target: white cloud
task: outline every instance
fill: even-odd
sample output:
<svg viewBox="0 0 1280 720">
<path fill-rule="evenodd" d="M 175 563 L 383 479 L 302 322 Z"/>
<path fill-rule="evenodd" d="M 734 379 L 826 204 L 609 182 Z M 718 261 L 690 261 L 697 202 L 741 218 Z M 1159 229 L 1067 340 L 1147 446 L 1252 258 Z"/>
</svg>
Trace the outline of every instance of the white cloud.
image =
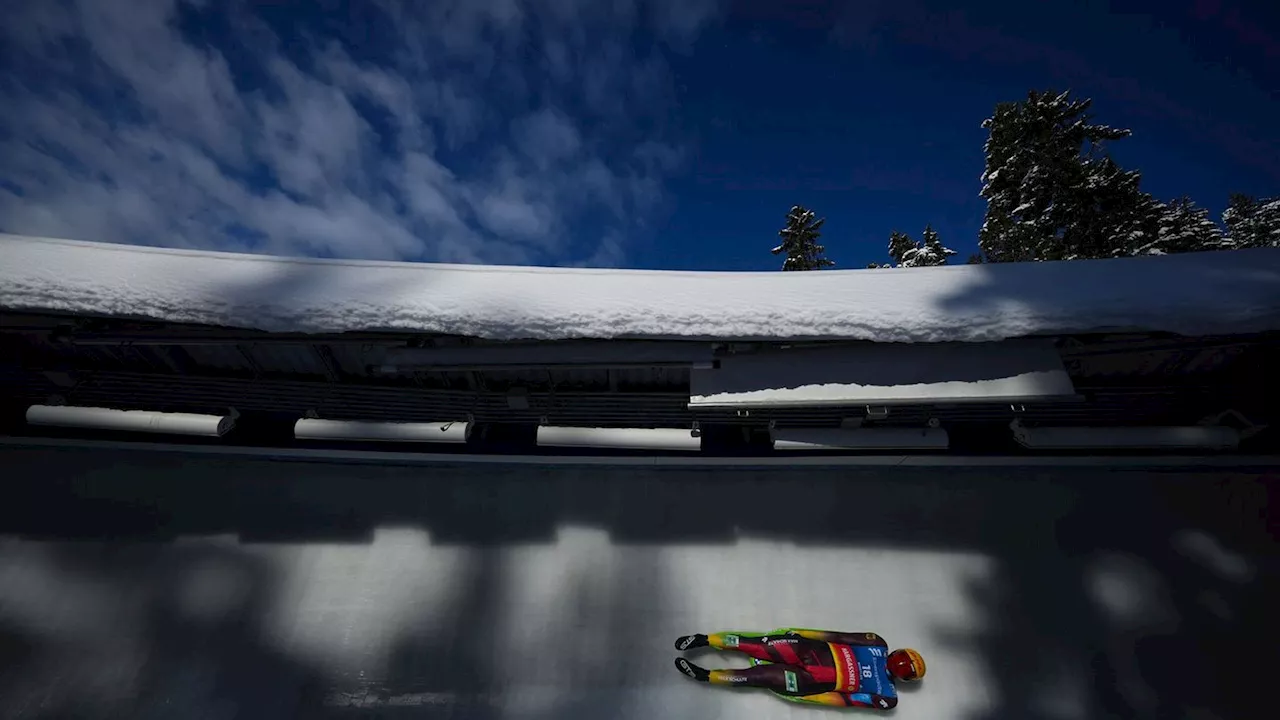
<svg viewBox="0 0 1280 720">
<path fill-rule="evenodd" d="M 502 236 L 521 238 L 536 238 L 544 235 L 551 229 L 550 212 L 546 205 L 527 198 L 521 188 L 506 188 L 502 194 L 488 194 L 479 198 L 475 208 L 486 228 Z"/>
<path fill-rule="evenodd" d="M 569 159 L 576 155 L 582 143 L 578 130 L 570 119 L 557 110 L 548 108 L 539 111 L 523 118 L 514 124 L 512 135 L 517 147 L 534 163 L 544 167 L 561 160 Z"/>
<path fill-rule="evenodd" d="M 360 45 L 299 22 L 284 39 L 246 6 L 173 0 L 53 0 L 22 4 L 0 30 L 0 60 L 13 70 L 0 83 L 0 231 L 171 246 L 378 259 L 616 265 L 625 261 L 627 234 L 663 201 L 665 180 L 680 167 L 679 143 L 659 132 L 673 102 L 663 47 L 685 47 L 714 15 L 717 3 L 705 0 L 450 0 L 359 5 L 369 15 L 352 35 L 368 35 Z M 664 42 L 637 53 L 631 39 L 641 25 Z M 219 16 L 222 33 L 191 33 L 212 13 Z"/>
</svg>

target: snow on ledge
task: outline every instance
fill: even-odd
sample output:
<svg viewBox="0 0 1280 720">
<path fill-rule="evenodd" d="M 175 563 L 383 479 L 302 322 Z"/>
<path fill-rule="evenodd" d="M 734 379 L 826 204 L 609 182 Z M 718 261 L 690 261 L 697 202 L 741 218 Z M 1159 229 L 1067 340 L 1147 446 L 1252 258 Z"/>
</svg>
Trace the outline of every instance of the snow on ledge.
<svg viewBox="0 0 1280 720">
<path fill-rule="evenodd" d="M 1112 331 L 1163 331 L 1192 335 L 1280 330 L 1280 248 L 1123 259 L 902 269 L 729 273 L 454 265 L 289 258 L 106 244 L 0 234 L 0 309 L 61 312 L 277 331 L 320 333 L 385 330 L 451 334 L 494 339 L 643 338 L 690 339 L 859 339 L 892 342 L 990 341 L 1031 335 Z"/>
</svg>

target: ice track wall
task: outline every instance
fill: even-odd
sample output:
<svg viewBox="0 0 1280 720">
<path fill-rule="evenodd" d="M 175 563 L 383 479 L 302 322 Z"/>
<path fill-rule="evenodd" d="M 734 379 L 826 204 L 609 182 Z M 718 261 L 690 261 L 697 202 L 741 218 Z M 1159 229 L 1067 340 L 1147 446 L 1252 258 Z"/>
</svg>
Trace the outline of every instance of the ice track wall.
<svg viewBox="0 0 1280 720">
<path fill-rule="evenodd" d="M 692 684 L 672 668 L 674 637 L 687 632 L 797 625 L 879 631 L 891 644 L 916 646 L 930 663 L 927 681 L 903 692 L 897 718 L 1095 718 L 1119 713 L 1142 719 L 1192 705 L 1219 717 L 1243 717 L 1267 685 L 1246 666 L 1219 680 L 1218 667 L 1263 626 L 1258 616 L 1275 603 L 1276 552 L 1266 529 L 1267 472 L 1222 473 L 1056 468 L 869 468 L 770 470 L 512 467 L 397 467 L 98 450 L 6 447 L 0 453 L 7 474 L 0 536 L 0 717 L 523 718 L 816 718 L 817 710 L 787 705 L 763 692 L 729 692 Z"/>
</svg>

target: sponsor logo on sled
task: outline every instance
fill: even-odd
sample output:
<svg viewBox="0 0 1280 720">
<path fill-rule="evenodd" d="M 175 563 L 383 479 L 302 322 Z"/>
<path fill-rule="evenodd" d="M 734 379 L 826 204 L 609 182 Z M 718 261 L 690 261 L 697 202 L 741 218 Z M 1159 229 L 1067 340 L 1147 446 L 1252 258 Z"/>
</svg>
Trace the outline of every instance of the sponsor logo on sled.
<svg viewBox="0 0 1280 720">
<path fill-rule="evenodd" d="M 733 634 L 725 635 L 724 643 L 725 647 L 730 648 L 735 648 L 739 646 L 739 636 Z"/>
<path fill-rule="evenodd" d="M 679 668 L 682 672 L 691 677 L 696 679 L 696 674 L 690 666 L 688 662 L 683 659 L 680 659 L 678 665 L 679 663 Z"/>
<path fill-rule="evenodd" d="M 681 650 L 685 650 L 689 648 L 690 645 L 692 645 L 695 639 L 695 636 L 688 636 L 681 642 L 680 647 Z"/>
<path fill-rule="evenodd" d="M 784 671 L 785 679 L 785 687 L 788 692 L 798 692 L 798 683 L 796 674 L 791 670 Z"/>
<path fill-rule="evenodd" d="M 859 685 L 859 670 L 855 655 L 851 648 L 847 646 L 839 646 L 840 659 L 843 663 L 849 689 L 856 689 Z"/>
</svg>

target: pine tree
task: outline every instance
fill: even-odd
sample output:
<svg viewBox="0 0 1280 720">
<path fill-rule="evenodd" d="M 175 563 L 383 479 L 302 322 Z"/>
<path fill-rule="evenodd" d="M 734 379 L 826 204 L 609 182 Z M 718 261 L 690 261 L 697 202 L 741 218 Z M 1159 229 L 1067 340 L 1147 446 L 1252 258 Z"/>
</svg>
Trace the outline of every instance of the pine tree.
<svg viewBox="0 0 1280 720">
<path fill-rule="evenodd" d="M 937 266 L 944 265 L 949 257 L 956 254 L 954 250 L 944 247 L 941 242 L 938 233 L 931 226 L 927 225 L 922 235 L 922 246 L 917 252 L 915 258 L 915 266 Z"/>
<path fill-rule="evenodd" d="M 1228 207 L 1223 214 L 1223 220 L 1228 232 L 1223 243 L 1225 247 L 1236 249 L 1263 247 L 1280 247 L 1280 198 L 1272 198 L 1259 200 L 1243 194 L 1232 194 L 1229 199 Z"/>
<path fill-rule="evenodd" d="M 993 115 L 981 124 L 990 132 L 984 147 L 986 159 L 981 196 L 988 200 L 988 208 L 979 236 L 979 245 L 986 259 L 993 262 L 1051 260 L 1124 255 L 1156 239 L 1158 231 L 1159 205 L 1139 189 L 1140 173 L 1120 169 L 1102 150 L 1102 143 L 1127 137 L 1131 131 L 1092 123 L 1090 114 L 1091 100 L 1072 100 L 1067 92 L 1060 93 L 1031 91 L 1023 102 L 997 104 Z"/>
<path fill-rule="evenodd" d="M 836 265 L 833 261 L 825 257 L 825 246 L 817 243 L 825 219 L 816 219 L 814 212 L 800 206 L 793 206 L 788 214 L 786 226 L 778 232 L 783 242 L 770 251 L 775 255 L 786 253 L 782 271 L 799 271 L 816 270 Z"/>
<path fill-rule="evenodd" d="M 974 265 L 975 264 L 984 264 L 985 261 L 981 253 L 972 253 L 968 258 L 966 264 Z"/>
<path fill-rule="evenodd" d="M 868 268 L 911 267 L 936 266 L 945 264 L 948 257 L 957 253 L 953 250 L 943 246 L 937 233 L 931 226 L 927 226 L 919 243 L 906 234 L 898 231 L 891 232 L 887 251 L 894 264 L 881 265 L 874 263 L 869 264 Z"/>
<path fill-rule="evenodd" d="M 888 247 L 888 253 L 895 266 L 904 266 L 908 260 L 913 258 L 917 250 L 917 243 L 904 233 L 897 231 L 891 232 Z"/>
<path fill-rule="evenodd" d="M 1140 175 L 1135 171 L 1124 171 L 1108 158 L 1086 160 L 1086 179 L 1083 187 L 1078 188 L 1073 203 L 1069 204 L 1072 214 L 1068 219 L 1069 225 L 1064 234 L 1061 253 L 1045 259 L 1071 259 L 1116 257 L 1136 254 L 1139 249 L 1157 241 L 1160 221 L 1164 208 L 1161 203 L 1139 189 Z"/>
<path fill-rule="evenodd" d="M 1166 205 L 1160 205 L 1157 239 L 1136 248 L 1134 254 L 1145 255 L 1156 255 L 1214 250 L 1223 249 L 1223 235 L 1219 227 L 1209 218 L 1207 210 L 1196 206 L 1190 198 L 1184 196 Z"/>
<path fill-rule="evenodd" d="M 1160 230 L 1160 241 L 1166 253 L 1195 252 L 1222 249 L 1224 238 L 1222 230 L 1210 217 L 1207 209 L 1198 207 L 1189 197 L 1184 196 L 1168 204 L 1161 219 Z"/>
</svg>

